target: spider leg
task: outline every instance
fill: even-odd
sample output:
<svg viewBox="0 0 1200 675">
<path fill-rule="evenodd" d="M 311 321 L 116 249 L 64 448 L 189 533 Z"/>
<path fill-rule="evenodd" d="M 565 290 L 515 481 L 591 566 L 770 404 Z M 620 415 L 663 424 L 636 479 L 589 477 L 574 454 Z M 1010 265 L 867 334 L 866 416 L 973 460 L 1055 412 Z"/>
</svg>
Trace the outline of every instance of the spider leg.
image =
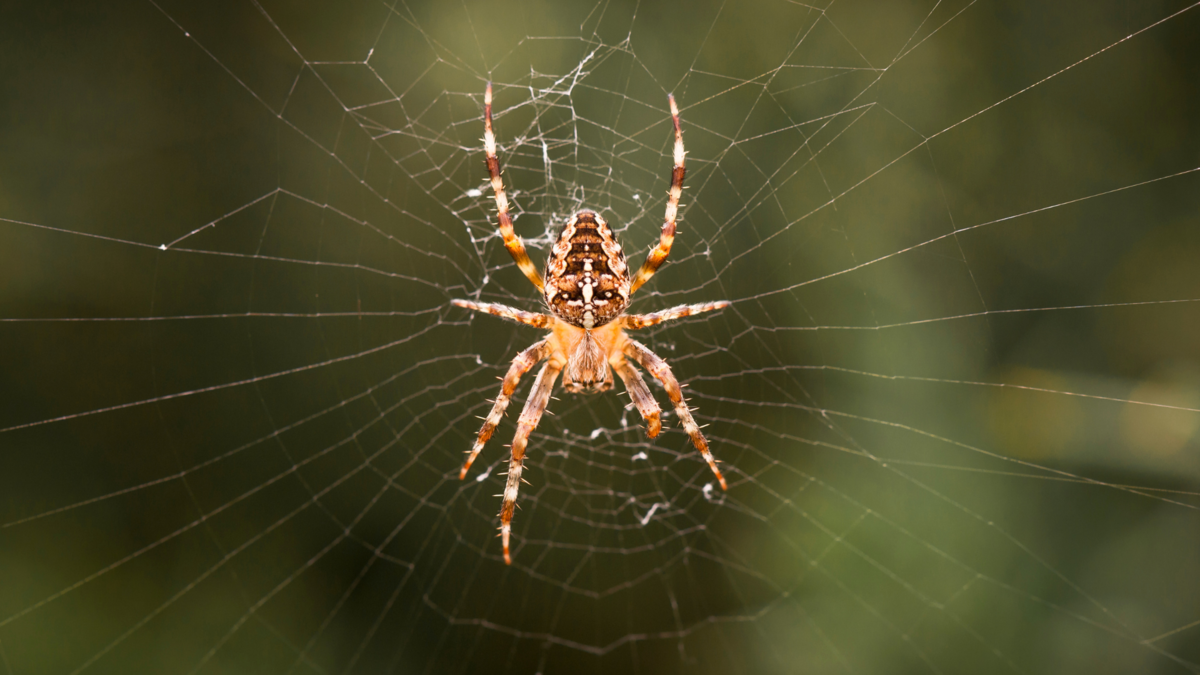
<svg viewBox="0 0 1200 675">
<path fill-rule="evenodd" d="M 551 395 L 555 381 L 562 367 L 552 360 L 545 364 L 537 376 L 532 392 L 521 413 L 516 434 L 511 447 L 511 456 L 501 512 L 501 533 L 505 563 L 511 565 L 510 544 L 511 523 L 521 480 L 525 450 L 529 436 L 537 426 L 544 412 Z"/>
<path fill-rule="evenodd" d="M 485 133 L 484 137 L 487 166 L 498 212 L 499 231 L 509 252 L 520 269 L 541 293 L 544 285 L 542 277 L 530 259 L 521 239 L 515 235 L 511 218 L 509 214 L 509 206 L 502 180 L 500 166 L 496 151 L 496 144 L 492 119 L 492 87 L 489 81 L 485 94 Z"/>
<path fill-rule="evenodd" d="M 685 171 L 684 158 L 685 156 L 678 109 L 673 95 L 668 96 L 675 134 L 674 155 L 674 165 L 670 190 L 666 206 L 665 218 L 658 244 L 650 253 L 632 281 L 630 289 L 630 295 L 652 277 L 669 255 L 676 231 L 676 223 L 679 201 L 681 196 Z"/>
<path fill-rule="evenodd" d="M 633 330 L 639 329 L 705 312 L 726 308 L 732 304 L 728 301 L 718 301 L 691 305 L 682 305 L 658 312 L 641 315 L 625 315 L 621 317 L 622 328 Z"/>
<path fill-rule="evenodd" d="M 478 303 L 470 301 L 457 299 L 452 301 L 453 305 L 474 311 L 490 314 L 538 328 L 544 328 L 550 324 L 550 317 L 543 314 L 525 311 L 504 305 L 492 303 Z"/>
<path fill-rule="evenodd" d="M 660 409 L 647 385 L 635 367 L 623 357 L 618 357 L 619 361 L 613 362 L 613 368 L 621 378 L 634 403 L 647 425 L 647 434 L 649 438 L 654 438 L 661 432 Z"/>
<path fill-rule="evenodd" d="M 633 340 L 627 340 L 623 349 L 624 353 L 638 363 L 662 383 L 686 432 L 689 436 L 694 446 L 706 461 L 716 477 L 722 489 L 727 489 L 726 481 L 719 470 L 709 449 L 707 441 L 695 421 L 686 402 L 683 398 L 680 386 L 666 362 L 643 345 Z"/>
<path fill-rule="evenodd" d="M 514 359 L 503 381 L 501 389 L 488 416 L 480 430 L 476 441 L 470 452 L 468 457 L 460 472 L 460 480 L 464 479 L 470 467 L 496 429 L 509 403 L 511 397 L 522 376 L 535 365 L 549 356 L 552 350 L 547 340 L 542 340 L 517 355 Z"/>
</svg>

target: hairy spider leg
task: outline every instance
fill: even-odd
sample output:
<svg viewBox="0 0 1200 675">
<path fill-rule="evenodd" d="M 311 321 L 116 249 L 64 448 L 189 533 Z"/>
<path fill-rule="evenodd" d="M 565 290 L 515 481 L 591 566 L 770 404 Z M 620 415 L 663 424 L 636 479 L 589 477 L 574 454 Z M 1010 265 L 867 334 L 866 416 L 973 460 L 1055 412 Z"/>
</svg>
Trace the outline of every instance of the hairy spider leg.
<svg viewBox="0 0 1200 675">
<path fill-rule="evenodd" d="M 512 444 L 510 462 L 500 515 L 503 552 L 506 565 L 511 565 L 510 545 L 511 523 L 519 490 L 525 452 L 529 437 L 540 421 L 551 395 L 555 383 L 562 366 L 554 360 L 550 360 L 543 367 L 537 377 L 529 398 L 520 415 L 517 431 Z"/>
<path fill-rule="evenodd" d="M 549 357 L 552 350 L 548 341 L 544 339 L 536 343 L 516 356 L 505 376 L 499 393 L 488 416 L 485 420 L 478 434 L 476 442 L 470 451 L 467 459 L 460 472 L 460 480 L 464 479 L 470 467 L 496 429 L 522 376 L 539 362 Z"/>
<path fill-rule="evenodd" d="M 710 451 L 706 440 L 691 414 L 688 404 L 684 401 L 680 386 L 666 362 L 643 345 L 633 340 L 627 340 L 623 349 L 624 353 L 638 363 L 662 383 L 686 432 L 694 445 L 708 464 L 723 490 L 727 489 L 726 483 Z"/>
<path fill-rule="evenodd" d="M 626 329 L 634 330 L 652 326 L 657 324 L 728 307 L 731 303 L 727 300 L 689 305 L 682 305 L 658 312 L 641 315 L 625 315 L 621 317 L 622 327 Z"/>
<path fill-rule="evenodd" d="M 501 177 L 501 170 L 496 151 L 496 145 L 492 117 L 492 84 L 488 82 L 485 94 L 485 133 L 484 138 L 487 166 L 498 212 L 499 231 L 509 252 L 520 269 L 539 291 L 543 290 L 544 283 L 541 275 L 530 259 L 521 239 L 514 232 L 512 220 L 509 213 L 509 205 Z"/>
<path fill-rule="evenodd" d="M 664 223 L 661 231 L 659 243 L 651 250 L 642 266 L 632 281 L 630 289 L 631 294 L 651 278 L 667 258 L 671 250 L 675 236 L 678 207 L 682 191 L 685 172 L 685 155 L 680 123 L 679 112 L 673 95 L 668 96 L 675 134 L 674 157 L 671 185 L 667 202 Z"/>
<path fill-rule="evenodd" d="M 489 314 L 538 328 L 544 328 L 550 325 L 552 319 L 547 315 L 522 310 L 501 304 L 491 303 L 479 303 L 471 301 L 452 299 L 453 305 L 474 311 Z"/>
<path fill-rule="evenodd" d="M 650 390 L 636 368 L 623 357 L 609 361 L 623 382 L 634 404 L 645 421 L 647 426 L 647 436 L 653 440 L 661 431 L 660 409 Z"/>
</svg>

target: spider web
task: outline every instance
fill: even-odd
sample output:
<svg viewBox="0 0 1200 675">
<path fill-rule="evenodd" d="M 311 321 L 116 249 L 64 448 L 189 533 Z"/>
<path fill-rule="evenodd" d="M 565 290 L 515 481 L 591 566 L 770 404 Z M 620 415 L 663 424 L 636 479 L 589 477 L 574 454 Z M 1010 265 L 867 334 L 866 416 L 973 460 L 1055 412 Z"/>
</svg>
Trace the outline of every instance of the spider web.
<svg viewBox="0 0 1200 675">
<path fill-rule="evenodd" d="M 1195 672 L 1200 669 L 1200 444 L 1200 258 L 1196 3 L 838 2 L 660 3 L 191 3 L 157 0 L 115 8 L 12 6 L 2 10 L 6 123 L 0 130 L 0 323 L 6 355 L 0 425 L 4 509 L 0 523 L 0 673 L 754 672 Z M 723 494 L 668 410 L 663 435 L 650 442 L 623 392 L 555 398 L 532 439 L 514 530 L 514 565 L 504 566 L 495 531 L 513 409 L 465 482 L 456 473 L 512 355 L 537 339 L 536 331 L 450 307 L 457 297 L 538 309 L 537 297 L 498 240 L 482 157 L 481 91 L 495 81 L 498 140 L 517 229 L 539 262 L 567 216 L 586 205 L 609 218 L 635 265 L 657 238 L 670 174 L 669 91 L 681 102 L 689 171 L 678 238 L 669 261 L 635 298 L 632 312 L 728 298 L 731 308 L 640 333 L 677 373 L 731 485 Z"/>
</svg>

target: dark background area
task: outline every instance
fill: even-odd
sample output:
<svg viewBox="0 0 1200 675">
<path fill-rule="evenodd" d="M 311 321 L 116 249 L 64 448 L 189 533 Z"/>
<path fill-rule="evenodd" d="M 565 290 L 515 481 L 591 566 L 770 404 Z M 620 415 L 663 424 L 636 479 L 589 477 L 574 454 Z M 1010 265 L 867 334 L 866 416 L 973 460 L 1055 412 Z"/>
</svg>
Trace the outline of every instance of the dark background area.
<svg viewBox="0 0 1200 675">
<path fill-rule="evenodd" d="M 1183 673 L 1200 671 L 1200 134 L 1200 10 L 1185 2 L 835 2 L 825 7 L 761 0 L 746 3 L 260 2 L 4 3 L 0 13 L 0 673 L 775 673 Z M 537 308 L 536 297 L 495 236 L 480 139 L 483 84 L 496 82 L 497 131 L 518 229 L 539 262 L 564 219 L 584 205 L 605 213 L 636 262 L 657 237 L 670 167 L 669 91 L 682 103 L 689 167 L 680 232 L 670 261 L 636 299 L 633 312 L 725 298 L 730 310 L 647 331 L 641 339 L 673 364 L 731 481 L 722 495 L 669 415 L 663 437 L 649 442 L 618 392 L 587 398 L 560 393 L 534 436 L 514 532 L 514 566 L 505 568 L 494 533 L 503 459 L 528 382 L 466 482 L 456 472 L 511 356 L 537 339 L 534 331 L 449 307 L 455 297 Z"/>
</svg>

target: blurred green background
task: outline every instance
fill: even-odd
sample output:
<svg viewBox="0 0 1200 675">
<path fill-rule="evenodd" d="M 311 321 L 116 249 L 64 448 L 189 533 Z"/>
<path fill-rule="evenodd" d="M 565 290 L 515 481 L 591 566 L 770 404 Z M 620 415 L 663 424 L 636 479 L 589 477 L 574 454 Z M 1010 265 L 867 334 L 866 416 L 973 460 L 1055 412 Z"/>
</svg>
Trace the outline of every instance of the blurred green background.
<svg viewBox="0 0 1200 675">
<path fill-rule="evenodd" d="M 1180 673 L 1200 671 L 1200 96 L 1200 9 L 1187 2 L 691 2 L 151 2 L 6 3 L 0 7 L 0 607 L 0 673 L 1101 673 Z M 533 438 L 508 569 L 494 537 L 504 454 L 524 391 L 466 482 L 456 473 L 509 359 L 537 333 L 447 305 L 463 296 L 537 309 L 536 297 L 495 236 L 480 143 L 483 84 L 496 81 L 497 131 L 519 230 L 539 262 L 564 219 L 584 205 L 607 214 L 635 262 L 657 237 L 670 168 L 669 91 L 682 103 L 689 169 L 680 233 L 670 261 L 635 301 L 634 312 L 726 297 L 730 310 L 649 331 L 641 338 L 674 366 L 731 481 L 722 495 L 669 415 L 666 434 L 649 443 L 622 395 L 559 396 Z"/>
</svg>

